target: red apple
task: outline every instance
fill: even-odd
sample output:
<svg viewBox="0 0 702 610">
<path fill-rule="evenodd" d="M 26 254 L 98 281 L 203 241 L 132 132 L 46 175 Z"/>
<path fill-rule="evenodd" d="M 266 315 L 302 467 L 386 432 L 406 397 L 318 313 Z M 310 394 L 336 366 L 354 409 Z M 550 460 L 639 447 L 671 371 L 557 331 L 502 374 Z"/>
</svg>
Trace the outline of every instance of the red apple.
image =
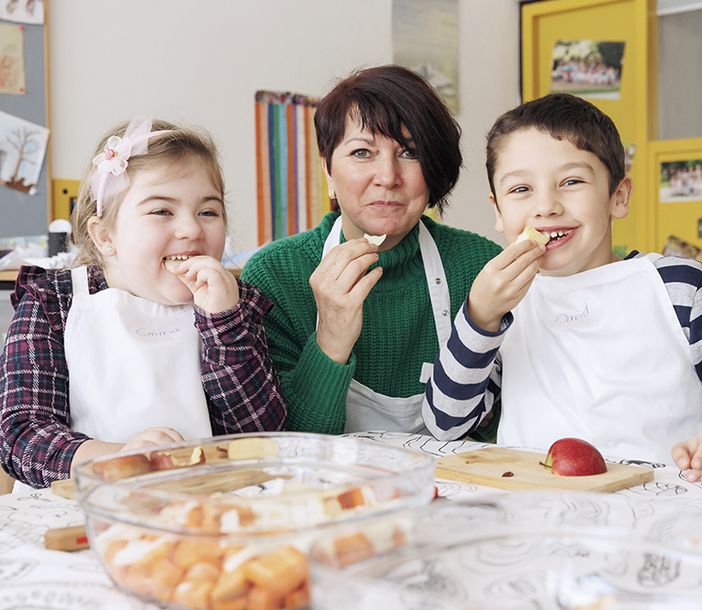
<svg viewBox="0 0 702 610">
<path fill-rule="evenodd" d="M 191 453 L 184 455 L 182 451 L 178 453 L 166 451 L 158 451 L 151 453 L 150 460 L 151 465 L 154 470 L 167 470 L 192 466 L 205 463 L 206 459 L 205 454 L 201 447 L 199 446 L 193 448 Z"/>
<path fill-rule="evenodd" d="M 94 462 L 93 471 L 104 480 L 109 481 L 114 481 L 139 475 L 151 472 L 152 468 L 150 461 L 144 454 L 135 454 L 116 457 L 108 460 Z"/>
<path fill-rule="evenodd" d="M 554 474 L 562 476 L 589 476 L 607 472 L 607 466 L 600 452 L 591 444 L 581 439 L 575 438 L 562 438 L 553 443 L 548 451 L 545 461 L 542 465 L 551 469 Z"/>
</svg>

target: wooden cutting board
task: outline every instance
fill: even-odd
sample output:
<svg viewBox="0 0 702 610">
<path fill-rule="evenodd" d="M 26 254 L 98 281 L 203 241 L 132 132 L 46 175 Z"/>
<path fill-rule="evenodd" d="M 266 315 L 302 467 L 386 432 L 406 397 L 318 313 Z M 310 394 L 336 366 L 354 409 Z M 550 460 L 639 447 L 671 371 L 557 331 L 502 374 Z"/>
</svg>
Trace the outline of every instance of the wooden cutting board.
<svg viewBox="0 0 702 610">
<path fill-rule="evenodd" d="M 645 483 L 653 480 L 654 474 L 652 469 L 628 465 L 606 463 L 608 471 L 599 475 L 572 477 L 558 476 L 538 463 L 545 458 L 545 454 L 498 447 L 490 447 L 482 449 L 443 457 L 436 464 L 436 478 L 506 489 L 539 489 L 611 492 Z"/>
</svg>

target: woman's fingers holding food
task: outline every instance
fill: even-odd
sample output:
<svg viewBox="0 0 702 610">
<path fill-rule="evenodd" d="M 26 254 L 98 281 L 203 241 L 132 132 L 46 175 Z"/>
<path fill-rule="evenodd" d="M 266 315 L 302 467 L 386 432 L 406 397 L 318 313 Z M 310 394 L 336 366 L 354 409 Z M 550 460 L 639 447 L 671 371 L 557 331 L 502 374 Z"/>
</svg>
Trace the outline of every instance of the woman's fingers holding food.
<svg viewBox="0 0 702 610">
<path fill-rule="evenodd" d="M 359 258 L 372 253 L 377 253 L 378 247 L 368 242 L 364 239 L 355 239 L 346 242 L 335 247 L 324 257 L 315 271 L 325 276 L 333 278 L 338 278 L 351 263 Z"/>
</svg>

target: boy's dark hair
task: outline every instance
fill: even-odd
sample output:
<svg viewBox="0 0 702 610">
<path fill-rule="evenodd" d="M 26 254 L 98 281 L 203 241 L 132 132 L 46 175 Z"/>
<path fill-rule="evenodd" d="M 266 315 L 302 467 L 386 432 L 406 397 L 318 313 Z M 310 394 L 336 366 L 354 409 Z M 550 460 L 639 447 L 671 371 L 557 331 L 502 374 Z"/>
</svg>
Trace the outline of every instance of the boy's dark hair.
<svg viewBox="0 0 702 610">
<path fill-rule="evenodd" d="M 590 102 L 571 94 L 550 94 L 525 103 L 499 116 L 487 136 L 487 156 L 486 165 L 491 192 L 497 202 L 493 180 L 502 139 L 518 130 L 532 127 L 547 132 L 554 138 L 559 140 L 566 139 L 579 149 L 590 152 L 597 156 L 607 169 L 609 174 L 609 194 L 612 195 L 625 175 L 625 153 L 617 128 L 609 117 Z"/>
<path fill-rule="evenodd" d="M 350 114 L 374 134 L 379 133 L 416 152 L 429 193 L 429 207 L 437 206 L 442 213 L 448 195 L 458 180 L 462 159 L 460 148 L 460 127 L 434 89 L 420 76 L 408 69 L 395 65 L 387 65 L 360 70 L 340 81 L 321 101 L 314 115 L 318 149 L 326 164 L 327 171 L 331 172 L 332 155 L 344 136 L 346 119 Z M 414 143 L 411 148 L 402 132 L 403 125 L 410 132 Z"/>
</svg>

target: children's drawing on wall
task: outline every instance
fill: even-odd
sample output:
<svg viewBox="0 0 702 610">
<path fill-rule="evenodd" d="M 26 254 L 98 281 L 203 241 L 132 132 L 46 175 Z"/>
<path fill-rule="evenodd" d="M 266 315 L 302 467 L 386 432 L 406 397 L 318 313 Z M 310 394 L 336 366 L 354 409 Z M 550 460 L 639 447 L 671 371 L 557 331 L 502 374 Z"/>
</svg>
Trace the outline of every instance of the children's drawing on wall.
<svg viewBox="0 0 702 610">
<path fill-rule="evenodd" d="M 0 19 L 4 20 L 30 24 L 44 24 L 44 9 L 43 0 L 0 0 Z"/>
<path fill-rule="evenodd" d="M 36 193 L 36 187 L 42 167 L 48 140 L 49 130 L 41 126 L 0 111 L 0 185 L 15 189 L 32 195 Z"/>
<path fill-rule="evenodd" d="M 441 95 L 447 104 L 456 114 L 459 110 L 458 87 L 458 0 L 433 0 L 429 3 L 424 0 L 393 0 L 392 11 L 393 45 L 393 62 L 411 69 L 418 73 L 428 80 Z"/>
<path fill-rule="evenodd" d="M 702 159 L 687 160 L 661 163 L 660 170 L 659 201 L 663 203 L 669 203 L 702 200 Z"/>
<path fill-rule="evenodd" d="M 22 26 L 7 24 L 0 24 L 0 93 L 13 94 L 25 94 L 24 60 L 23 47 L 23 31 Z M 6 0 L 0 0 L 2 2 Z"/>
<path fill-rule="evenodd" d="M 619 99 L 622 73 L 622 62 L 625 46 L 624 42 L 586 40 L 557 41 L 554 46 L 552 57 L 551 92 L 559 92 L 570 93 L 581 97 L 605 99 Z"/>
</svg>

